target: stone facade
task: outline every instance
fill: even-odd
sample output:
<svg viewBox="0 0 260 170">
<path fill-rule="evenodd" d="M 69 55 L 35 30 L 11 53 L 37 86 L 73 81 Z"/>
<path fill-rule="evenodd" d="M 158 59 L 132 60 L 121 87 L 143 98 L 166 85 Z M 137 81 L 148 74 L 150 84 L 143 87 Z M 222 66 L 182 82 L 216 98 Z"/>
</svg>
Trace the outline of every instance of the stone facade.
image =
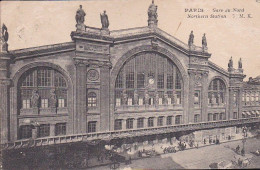
<svg viewBox="0 0 260 170">
<path fill-rule="evenodd" d="M 201 47 L 194 46 L 192 48 L 153 25 L 145 27 L 114 31 L 86 27 L 86 30 L 78 30 L 71 33 L 72 42 L 4 52 L 0 56 L 0 77 L 1 131 L 1 143 L 25 138 L 86 133 L 115 131 L 116 126 L 122 126 L 117 130 L 138 129 L 141 122 L 141 128 L 150 128 L 160 126 L 169 126 L 177 124 L 185 124 L 201 122 L 240 119 L 250 116 L 257 117 L 260 113 L 260 85 L 249 82 L 243 82 L 244 77 L 243 70 L 231 68 L 228 72 L 208 60 L 211 55 Z M 129 94 L 123 94 L 131 89 L 127 87 L 127 72 L 123 71 L 122 86 L 123 91 L 120 98 L 116 96 L 116 85 L 119 73 L 126 64 L 141 54 L 146 55 L 154 55 L 164 59 L 171 63 L 174 69 L 179 71 L 180 81 L 180 93 L 175 92 L 175 86 L 173 90 L 173 96 L 169 93 L 161 96 L 157 93 L 161 90 L 157 87 L 159 80 L 157 72 L 152 78 L 145 74 L 144 83 L 147 86 L 142 89 L 147 97 L 141 99 L 134 85 L 133 89 L 135 93 L 131 98 Z M 30 98 L 26 99 L 26 88 L 31 96 L 31 87 L 40 91 L 39 107 L 32 108 Z M 57 102 L 50 107 L 48 96 L 49 92 L 44 91 L 54 88 L 58 91 L 63 89 L 66 93 L 57 97 Z M 165 93 L 168 80 L 167 75 L 163 75 Z M 35 70 L 34 78 L 30 79 L 29 75 Z M 138 81 L 137 76 L 133 76 L 133 81 Z M 66 85 L 55 84 L 64 81 Z M 120 120 L 119 125 L 115 125 L 116 120 Z M 50 80 L 50 85 L 43 85 Z M 138 119 L 143 117 L 143 123 Z M 136 64 L 132 66 L 135 71 Z M 159 70 L 161 66 L 155 66 Z M 172 81 L 178 78 L 174 77 Z M 38 85 L 29 85 L 34 83 Z"/>
</svg>

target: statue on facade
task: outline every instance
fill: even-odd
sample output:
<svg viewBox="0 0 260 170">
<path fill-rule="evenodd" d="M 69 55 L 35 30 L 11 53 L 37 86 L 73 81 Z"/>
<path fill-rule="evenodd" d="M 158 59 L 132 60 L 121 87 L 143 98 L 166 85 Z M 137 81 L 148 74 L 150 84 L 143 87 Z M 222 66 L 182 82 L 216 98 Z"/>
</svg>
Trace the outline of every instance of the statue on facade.
<svg viewBox="0 0 260 170">
<path fill-rule="evenodd" d="M 159 94 L 157 90 L 156 93 L 155 97 L 156 105 L 159 105 Z"/>
<path fill-rule="evenodd" d="M 134 104 L 137 105 L 138 105 L 138 94 L 136 89 L 134 92 Z"/>
<path fill-rule="evenodd" d="M 205 48 L 207 48 L 208 44 L 207 43 L 206 34 L 204 32 L 202 39 L 202 46 L 203 50 Z"/>
<path fill-rule="evenodd" d="M 33 90 L 32 93 L 31 100 L 31 104 L 33 108 L 38 108 L 39 106 L 39 99 L 40 97 L 37 91 L 38 90 Z"/>
<path fill-rule="evenodd" d="M 55 89 L 51 89 L 50 92 L 50 96 L 49 100 L 50 104 L 50 107 L 55 108 L 57 107 L 57 97 L 55 93 Z"/>
<path fill-rule="evenodd" d="M 164 102 L 167 106 L 168 102 L 168 95 L 166 91 L 164 94 Z"/>
<path fill-rule="evenodd" d="M 109 22 L 108 17 L 105 10 L 104 10 L 103 14 L 100 14 L 101 21 L 102 27 L 102 29 L 108 29 L 109 25 Z"/>
<path fill-rule="evenodd" d="M 193 45 L 194 39 L 194 35 L 192 30 L 189 36 L 188 45 L 191 46 Z"/>
<path fill-rule="evenodd" d="M 228 64 L 228 68 L 233 68 L 233 64 L 232 55 L 231 57 Z"/>
<path fill-rule="evenodd" d="M 177 93 L 176 95 L 175 91 L 173 91 L 173 104 L 177 104 Z"/>
<path fill-rule="evenodd" d="M 152 4 L 149 6 L 148 11 L 148 26 L 153 25 L 157 25 L 158 21 L 157 18 L 158 16 L 157 11 L 157 7 L 154 3 L 154 0 L 152 0 Z"/>
<path fill-rule="evenodd" d="M 238 63 L 238 68 L 241 69 L 242 69 L 242 60 L 241 57 Z"/>
<path fill-rule="evenodd" d="M 75 18 L 77 23 L 76 26 L 78 31 L 79 30 L 85 30 L 85 24 L 84 26 L 85 17 L 86 13 L 85 12 L 82 8 L 82 5 L 79 6 L 81 7 L 77 10 Z"/>
<path fill-rule="evenodd" d="M 1 35 L 2 47 L 1 46 L 2 50 L 3 51 L 8 51 L 8 43 L 7 43 L 9 36 L 6 25 L 4 24 L 3 23 Z"/>
<path fill-rule="evenodd" d="M 126 105 L 127 105 L 127 102 L 128 96 L 125 89 L 124 91 L 123 89 L 123 104 Z"/>
<path fill-rule="evenodd" d="M 148 90 L 145 90 L 145 104 L 149 104 L 149 100 L 150 96 L 149 95 Z"/>
</svg>

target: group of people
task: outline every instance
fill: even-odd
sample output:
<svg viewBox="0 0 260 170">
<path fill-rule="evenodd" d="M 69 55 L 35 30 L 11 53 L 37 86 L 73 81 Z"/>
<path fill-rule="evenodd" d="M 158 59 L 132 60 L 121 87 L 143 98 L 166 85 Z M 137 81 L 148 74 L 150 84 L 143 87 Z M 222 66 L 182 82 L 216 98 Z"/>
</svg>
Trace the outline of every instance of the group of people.
<svg viewBox="0 0 260 170">
<path fill-rule="evenodd" d="M 243 156 L 245 155 L 245 151 L 243 147 L 240 152 L 240 147 L 239 144 L 236 148 L 236 153 L 239 153 L 237 154 L 241 153 L 242 157 Z"/>
</svg>

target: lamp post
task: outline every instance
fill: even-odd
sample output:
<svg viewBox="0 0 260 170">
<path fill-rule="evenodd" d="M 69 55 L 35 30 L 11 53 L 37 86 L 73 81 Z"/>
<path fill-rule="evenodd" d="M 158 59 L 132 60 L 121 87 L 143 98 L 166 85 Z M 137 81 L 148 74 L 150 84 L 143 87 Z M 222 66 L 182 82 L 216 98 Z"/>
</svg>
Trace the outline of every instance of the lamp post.
<svg viewBox="0 0 260 170">
<path fill-rule="evenodd" d="M 242 126 L 243 137 L 242 141 L 243 145 L 243 147 L 241 151 L 242 156 L 244 156 L 245 150 L 245 146 L 247 134 L 247 130 L 248 130 L 246 126 L 244 126 L 243 128 Z M 243 154 L 242 152 L 243 149 Z"/>
</svg>

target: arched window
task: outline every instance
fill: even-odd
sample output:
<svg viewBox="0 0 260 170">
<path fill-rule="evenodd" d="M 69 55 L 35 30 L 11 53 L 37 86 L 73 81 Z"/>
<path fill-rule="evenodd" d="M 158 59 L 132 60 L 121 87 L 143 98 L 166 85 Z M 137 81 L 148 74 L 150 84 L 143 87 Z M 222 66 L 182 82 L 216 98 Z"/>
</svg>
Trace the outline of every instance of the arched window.
<svg viewBox="0 0 260 170">
<path fill-rule="evenodd" d="M 140 53 L 130 59 L 124 63 L 117 76 L 115 84 L 115 106 L 118 107 L 121 105 L 164 105 L 181 104 L 182 88 L 182 78 L 179 70 L 175 64 L 170 60 L 166 57 L 158 54 L 150 52 L 150 53 L 144 52 L 146 53 Z"/>
<path fill-rule="evenodd" d="M 89 94 L 88 92 L 87 99 L 87 105 L 89 109 L 93 109 L 96 108 L 97 104 L 97 97 L 96 93 L 92 92 L 90 92 Z"/>
<path fill-rule="evenodd" d="M 210 106 L 213 105 L 221 105 L 225 104 L 225 96 L 226 88 L 224 83 L 222 79 L 217 78 L 211 81 L 209 86 L 208 89 L 208 101 Z"/>
<path fill-rule="evenodd" d="M 19 99 L 18 105 L 19 109 L 27 109 L 35 107 L 43 108 L 54 107 L 62 108 L 63 107 L 67 107 L 67 90 L 68 90 L 66 81 L 61 73 L 56 70 L 49 67 L 36 67 L 34 68 L 29 70 L 24 73 L 21 77 L 19 81 L 18 87 L 19 95 L 18 93 Z M 37 99 L 33 99 L 33 95 L 35 95 Z"/>
</svg>

